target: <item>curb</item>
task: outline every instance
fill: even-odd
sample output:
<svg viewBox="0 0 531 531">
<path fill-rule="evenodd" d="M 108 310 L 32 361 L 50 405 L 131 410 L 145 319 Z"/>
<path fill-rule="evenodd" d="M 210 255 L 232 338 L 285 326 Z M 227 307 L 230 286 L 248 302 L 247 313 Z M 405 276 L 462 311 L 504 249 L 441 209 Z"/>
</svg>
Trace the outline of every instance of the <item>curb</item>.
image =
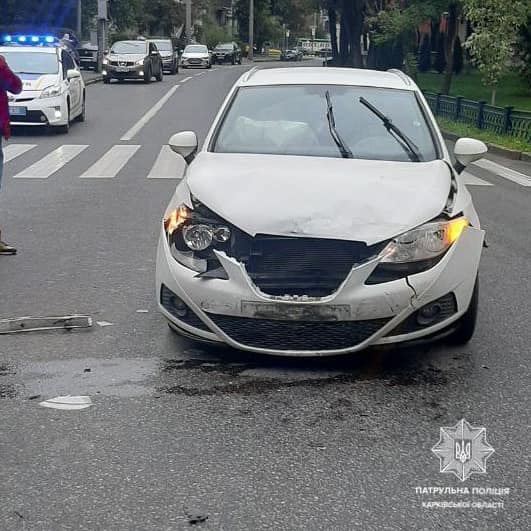
<svg viewBox="0 0 531 531">
<path fill-rule="evenodd" d="M 85 81 L 85 86 L 89 86 L 100 82 L 104 79 L 103 78 L 102 76 L 97 76 L 99 77 L 92 78 Z"/>
<path fill-rule="evenodd" d="M 485 142 L 488 148 L 490 153 L 512 160 L 521 160 L 531 162 L 531 153 L 522 152 L 517 150 L 512 149 L 503 147 L 496 144 Z M 461 136 L 447 131 L 441 130 L 443 137 L 447 140 L 453 141 L 457 141 Z"/>
</svg>

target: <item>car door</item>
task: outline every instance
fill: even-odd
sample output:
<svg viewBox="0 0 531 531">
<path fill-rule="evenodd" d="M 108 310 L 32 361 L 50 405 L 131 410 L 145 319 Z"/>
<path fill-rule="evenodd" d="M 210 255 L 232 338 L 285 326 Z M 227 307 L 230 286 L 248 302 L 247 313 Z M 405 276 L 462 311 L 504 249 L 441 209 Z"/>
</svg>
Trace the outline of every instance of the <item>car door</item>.
<svg viewBox="0 0 531 531">
<path fill-rule="evenodd" d="M 74 78 L 69 80 L 67 76 L 68 70 L 77 70 L 76 66 L 71 56 L 66 51 L 62 51 L 63 76 L 67 86 L 70 98 L 71 114 L 73 116 L 79 114 L 82 103 L 82 97 L 81 78 Z"/>
</svg>

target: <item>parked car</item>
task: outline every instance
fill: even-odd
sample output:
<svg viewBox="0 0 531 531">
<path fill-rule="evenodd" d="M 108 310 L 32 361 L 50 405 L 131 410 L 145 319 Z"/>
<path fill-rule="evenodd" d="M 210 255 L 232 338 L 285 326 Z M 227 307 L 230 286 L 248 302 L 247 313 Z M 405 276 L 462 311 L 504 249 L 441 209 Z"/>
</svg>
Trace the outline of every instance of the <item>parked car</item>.
<svg viewBox="0 0 531 531">
<path fill-rule="evenodd" d="M 97 58 L 98 50 L 98 46 L 89 42 L 81 43 L 77 48 L 77 52 L 79 56 L 79 60 L 81 68 L 86 69 L 96 69 L 97 65 L 98 57 Z"/>
<path fill-rule="evenodd" d="M 205 68 L 210 69 L 212 64 L 211 53 L 205 45 L 197 44 L 193 44 L 186 46 L 181 55 L 180 62 L 183 69 L 194 67 Z"/>
<path fill-rule="evenodd" d="M 156 271 L 156 294 L 160 310 L 174 331 L 199 340 L 226 344 L 249 352 L 293 356 L 321 356 L 358 352 L 370 346 L 395 344 L 420 339 L 466 343 L 473 336 L 478 308 L 478 269 L 485 235 L 461 173 L 465 166 L 483 157 L 488 150 L 482 142 L 468 138 L 459 139 L 454 147 L 455 164 L 420 88 L 404 73 L 336 68 L 280 68 L 249 71 L 240 78 L 228 95 L 199 152 L 195 132 L 179 132 L 168 141 L 171 148 L 189 163 L 161 222 Z"/>
<path fill-rule="evenodd" d="M 163 66 L 164 71 L 169 73 L 173 75 L 177 74 L 179 69 L 179 59 L 178 52 L 174 46 L 171 39 L 153 37 L 153 38 L 148 39 L 155 44 L 162 58 Z"/>
<path fill-rule="evenodd" d="M 280 60 L 283 61 L 302 61 L 303 57 L 303 54 L 301 50 L 295 49 L 288 49 L 282 51 L 280 56 Z"/>
<path fill-rule="evenodd" d="M 238 64 L 242 64 L 242 54 L 241 50 L 237 44 L 233 42 L 229 43 L 223 43 L 217 44 L 212 53 L 212 63 L 214 64 L 218 63 L 221 64 L 225 63 Z"/>
<path fill-rule="evenodd" d="M 161 56 L 155 44 L 145 40 L 132 40 L 130 41 L 119 41 L 114 43 L 103 61 L 103 80 L 107 85 L 113 79 L 121 80 L 128 79 L 141 79 L 146 83 L 150 83 L 154 75 L 158 81 L 163 81 L 163 66 Z"/>
</svg>

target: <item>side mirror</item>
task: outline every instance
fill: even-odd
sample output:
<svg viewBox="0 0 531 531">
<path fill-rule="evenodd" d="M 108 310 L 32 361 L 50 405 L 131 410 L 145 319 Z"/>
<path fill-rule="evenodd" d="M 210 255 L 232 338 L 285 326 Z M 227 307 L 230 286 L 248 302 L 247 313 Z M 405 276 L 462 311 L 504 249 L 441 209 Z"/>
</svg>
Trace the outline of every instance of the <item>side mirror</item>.
<svg viewBox="0 0 531 531">
<path fill-rule="evenodd" d="M 455 168 L 460 174 L 466 166 L 484 157 L 488 150 L 487 146 L 481 141 L 470 138 L 461 138 L 457 140 L 454 149 L 454 155 L 457 162 Z"/>
<path fill-rule="evenodd" d="M 170 139 L 169 142 L 170 149 L 183 157 L 188 164 L 191 163 L 196 154 L 198 147 L 198 142 L 196 134 L 191 131 L 185 131 L 174 134 Z"/>
<path fill-rule="evenodd" d="M 81 77 L 81 75 L 79 71 L 75 69 L 69 69 L 67 72 L 67 79 L 70 80 L 77 79 Z"/>
</svg>

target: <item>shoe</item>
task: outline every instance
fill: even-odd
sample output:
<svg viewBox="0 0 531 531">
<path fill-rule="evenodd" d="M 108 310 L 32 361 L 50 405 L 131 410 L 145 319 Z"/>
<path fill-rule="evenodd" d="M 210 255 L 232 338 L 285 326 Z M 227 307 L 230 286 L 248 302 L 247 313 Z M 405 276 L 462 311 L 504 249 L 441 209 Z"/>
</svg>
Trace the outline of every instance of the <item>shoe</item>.
<svg viewBox="0 0 531 531">
<path fill-rule="evenodd" d="M 2 241 L 0 241 L 0 255 L 13 255 L 17 254 L 17 249 L 6 243 Z"/>
</svg>

